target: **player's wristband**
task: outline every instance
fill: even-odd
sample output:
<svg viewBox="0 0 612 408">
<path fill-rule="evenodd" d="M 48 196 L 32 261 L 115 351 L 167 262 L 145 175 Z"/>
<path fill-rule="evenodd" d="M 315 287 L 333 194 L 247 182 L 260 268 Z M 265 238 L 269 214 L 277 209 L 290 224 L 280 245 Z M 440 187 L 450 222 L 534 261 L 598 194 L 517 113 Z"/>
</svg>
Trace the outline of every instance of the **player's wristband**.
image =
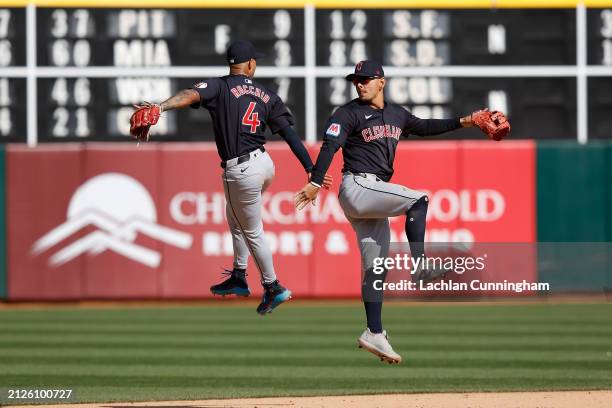
<svg viewBox="0 0 612 408">
<path fill-rule="evenodd" d="M 322 186 L 312 181 L 310 181 L 310 185 L 311 184 L 318 188 L 321 188 Z"/>
</svg>

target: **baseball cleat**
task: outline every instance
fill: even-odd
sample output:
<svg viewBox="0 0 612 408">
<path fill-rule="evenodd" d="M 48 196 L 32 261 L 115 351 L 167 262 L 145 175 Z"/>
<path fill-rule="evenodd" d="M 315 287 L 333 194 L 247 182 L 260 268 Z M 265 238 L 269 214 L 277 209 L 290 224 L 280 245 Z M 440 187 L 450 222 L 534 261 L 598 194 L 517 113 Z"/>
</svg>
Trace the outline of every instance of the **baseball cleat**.
<svg viewBox="0 0 612 408">
<path fill-rule="evenodd" d="M 247 297 L 251 294 L 247 284 L 246 280 L 242 278 L 237 276 L 233 271 L 224 271 L 223 274 L 229 276 L 226 280 L 216 285 L 210 287 L 211 292 L 215 295 L 222 295 L 220 296 L 233 295 Z"/>
<path fill-rule="evenodd" d="M 382 362 L 387 362 L 390 364 L 399 364 L 402 360 L 400 355 L 395 352 L 390 345 L 386 331 L 379 333 L 373 333 L 367 328 L 358 339 L 358 347 L 366 350 L 372 353 L 381 359 Z"/>
<path fill-rule="evenodd" d="M 412 281 L 415 283 L 421 281 L 425 283 L 431 282 L 439 278 L 443 279 L 446 275 L 447 271 L 443 269 L 439 270 L 431 269 L 425 269 L 419 268 L 412 276 Z"/>
<path fill-rule="evenodd" d="M 268 313 L 271 313 L 273 309 L 290 299 L 292 295 L 291 291 L 281 286 L 277 280 L 270 284 L 264 285 L 264 292 L 261 303 L 257 306 L 257 311 L 260 315 L 264 315 Z"/>
</svg>

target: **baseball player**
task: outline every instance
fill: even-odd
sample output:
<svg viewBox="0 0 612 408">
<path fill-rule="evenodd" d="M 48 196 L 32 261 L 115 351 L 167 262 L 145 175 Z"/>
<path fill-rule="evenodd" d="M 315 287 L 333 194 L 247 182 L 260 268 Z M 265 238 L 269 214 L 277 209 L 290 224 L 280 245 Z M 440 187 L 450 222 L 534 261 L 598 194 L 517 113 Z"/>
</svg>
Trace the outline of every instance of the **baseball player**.
<svg viewBox="0 0 612 408">
<path fill-rule="evenodd" d="M 382 293 L 378 290 L 373 297 L 371 288 L 373 259 L 377 257 L 387 257 L 390 243 L 389 217 L 406 215 L 405 229 L 413 259 L 424 258 L 424 243 L 428 198 L 425 193 L 389 182 L 392 176 L 396 148 L 400 137 L 412 134 L 420 136 L 435 135 L 476 124 L 495 140 L 501 139 L 509 130 L 509 124 L 501 112 L 478 111 L 469 116 L 451 119 L 420 119 L 399 105 L 384 102 L 385 81 L 383 67 L 375 61 L 368 60 L 357 63 L 354 72 L 346 77 L 356 88 L 359 97 L 335 110 L 325 126 L 324 140 L 309 182 L 296 195 L 296 208 L 301 209 L 315 199 L 323 181 L 323 176 L 327 171 L 337 150 L 342 148 L 344 161 L 342 182 L 340 187 L 339 202 L 348 220 L 356 233 L 361 252 L 363 279 L 362 297 L 365 307 L 367 327 L 358 340 L 358 345 L 390 363 L 401 363 L 401 357 L 391 346 L 381 321 Z M 420 268 L 413 272 L 413 280 L 429 281 L 438 277 L 441 272 Z"/>
<path fill-rule="evenodd" d="M 227 50 L 227 61 L 229 65 L 229 74 L 223 77 L 208 79 L 180 92 L 160 104 L 144 104 L 139 106 L 131 119 L 131 133 L 139 140 L 147 140 L 150 126 L 156 124 L 161 112 L 188 107 L 208 109 L 213 122 L 216 146 L 221 159 L 222 178 L 226 200 L 226 214 L 232 236 L 234 255 L 233 270 L 225 272 L 227 279 L 211 288 L 212 294 L 225 295 L 249 296 L 250 291 L 245 277 L 248 257 L 250 252 L 259 271 L 264 289 L 263 299 L 257 308 L 258 314 L 265 315 L 291 297 L 291 291 L 279 283 L 273 263 L 272 255 L 265 240 L 261 213 L 262 195 L 274 177 L 275 167 L 264 147 L 266 128 L 278 134 L 286 141 L 308 175 L 313 165 L 307 151 L 293 128 L 294 120 L 281 99 L 272 91 L 252 79 L 256 69 L 257 61 L 261 56 L 250 42 L 238 40 L 232 43 Z M 331 184 L 331 177 L 325 177 L 317 183 L 328 189 Z"/>
</svg>

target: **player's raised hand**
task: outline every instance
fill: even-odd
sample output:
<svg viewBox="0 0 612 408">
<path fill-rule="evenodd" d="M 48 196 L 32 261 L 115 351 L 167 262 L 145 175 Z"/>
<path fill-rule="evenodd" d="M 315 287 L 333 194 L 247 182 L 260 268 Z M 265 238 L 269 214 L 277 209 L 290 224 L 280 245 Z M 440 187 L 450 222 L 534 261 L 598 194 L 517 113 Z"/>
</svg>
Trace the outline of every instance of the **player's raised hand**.
<svg viewBox="0 0 612 408">
<path fill-rule="evenodd" d="M 295 207 L 299 210 L 301 210 L 307 206 L 311 202 L 316 205 L 315 201 L 320 188 L 311 183 L 307 183 L 295 196 Z"/>
</svg>

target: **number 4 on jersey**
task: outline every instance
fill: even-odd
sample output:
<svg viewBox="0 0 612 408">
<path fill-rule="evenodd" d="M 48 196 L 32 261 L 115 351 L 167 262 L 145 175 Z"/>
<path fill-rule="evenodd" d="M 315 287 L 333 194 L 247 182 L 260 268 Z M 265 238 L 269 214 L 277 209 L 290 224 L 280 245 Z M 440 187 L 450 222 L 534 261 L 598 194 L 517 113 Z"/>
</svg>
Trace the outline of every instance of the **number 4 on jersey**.
<svg viewBox="0 0 612 408">
<path fill-rule="evenodd" d="M 254 112 L 255 107 L 257 102 L 250 102 L 248 107 L 242 119 L 242 124 L 245 125 L 250 126 L 250 133 L 256 133 L 257 129 L 261 123 L 258 119 L 258 112 Z"/>
</svg>

